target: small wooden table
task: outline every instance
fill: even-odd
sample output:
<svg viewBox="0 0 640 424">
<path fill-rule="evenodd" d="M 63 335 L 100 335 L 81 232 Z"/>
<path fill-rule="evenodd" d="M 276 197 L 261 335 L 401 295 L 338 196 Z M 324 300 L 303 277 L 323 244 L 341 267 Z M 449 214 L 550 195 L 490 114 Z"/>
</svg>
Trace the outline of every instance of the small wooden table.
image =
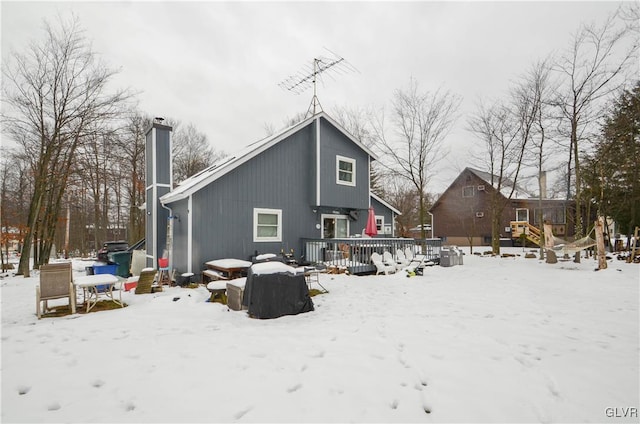
<svg viewBox="0 0 640 424">
<path fill-rule="evenodd" d="M 217 271 L 221 274 L 222 278 L 229 280 L 246 276 L 247 269 L 253 264 L 251 262 L 237 259 L 219 259 L 206 262 L 205 264 L 208 269 Z"/>
<path fill-rule="evenodd" d="M 75 287 L 83 289 L 83 303 L 85 303 L 85 313 L 87 313 L 96 305 L 100 294 L 104 294 L 114 302 L 122 307 L 124 306 L 121 299 L 121 290 L 118 290 L 118 298 L 114 298 L 114 286 L 119 281 L 116 276 L 109 274 L 97 274 L 93 275 L 88 275 L 77 277 L 75 277 L 73 282 Z"/>
</svg>

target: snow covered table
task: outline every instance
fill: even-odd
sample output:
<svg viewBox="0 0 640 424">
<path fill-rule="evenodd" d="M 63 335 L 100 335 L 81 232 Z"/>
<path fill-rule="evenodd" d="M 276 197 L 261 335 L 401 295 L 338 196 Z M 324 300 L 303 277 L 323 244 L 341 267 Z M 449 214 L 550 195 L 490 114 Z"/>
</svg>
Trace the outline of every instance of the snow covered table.
<svg viewBox="0 0 640 424">
<path fill-rule="evenodd" d="M 206 277 L 210 280 L 218 279 L 229 280 L 245 276 L 247 270 L 252 264 L 251 262 L 237 259 L 219 259 L 206 262 L 205 265 L 208 269 L 203 272 L 203 281 Z M 208 270 L 215 271 L 207 273 Z"/>
<path fill-rule="evenodd" d="M 119 280 L 115 275 L 109 274 L 95 274 L 75 277 L 73 283 L 76 288 L 82 288 L 83 292 L 83 303 L 85 303 L 85 312 L 87 313 L 97 304 L 99 296 L 103 294 L 117 304 L 123 307 L 123 304 L 121 298 L 121 290 L 117 290 L 118 294 L 118 298 L 114 298 L 114 286 Z"/>
</svg>

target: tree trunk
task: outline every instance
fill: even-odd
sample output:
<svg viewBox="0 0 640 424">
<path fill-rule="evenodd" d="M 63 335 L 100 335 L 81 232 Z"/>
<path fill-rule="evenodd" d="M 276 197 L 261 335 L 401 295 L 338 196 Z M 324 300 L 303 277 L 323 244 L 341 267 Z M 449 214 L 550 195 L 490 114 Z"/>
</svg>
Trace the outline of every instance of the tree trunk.
<svg viewBox="0 0 640 424">
<path fill-rule="evenodd" d="M 500 229 L 501 213 L 493 213 L 492 216 L 492 252 L 497 255 L 501 254 L 500 253 Z"/>
<path fill-rule="evenodd" d="M 36 223 L 38 218 L 42 197 L 42 192 L 43 188 L 38 178 L 35 183 L 34 190 L 28 213 L 27 227 L 23 241 L 17 275 L 23 275 L 25 278 L 30 277 L 30 259 L 32 251 L 32 247 L 34 242 L 34 232 L 36 229 Z"/>
<path fill-rule="evenodd" d="M 552 225 L 546 222 L 543 224 L 544 228 L 543 232 L 544 236 L 544 244 L 546 252 L 546 263 L 554 264 L 557 263 L 557 257 L 553 248 L 554 244 L 552 230 Z"/>
<path fill-rule="evenodd" d="M 597 252 L 598 260 L 598 268 L 599 270 L 607 268 L 606 255 L 604 240 L 603 229 L 604 225 L 603 221 L 603 217 L 600 216 L 595 223 L 596 233 Z"/>
</svg>

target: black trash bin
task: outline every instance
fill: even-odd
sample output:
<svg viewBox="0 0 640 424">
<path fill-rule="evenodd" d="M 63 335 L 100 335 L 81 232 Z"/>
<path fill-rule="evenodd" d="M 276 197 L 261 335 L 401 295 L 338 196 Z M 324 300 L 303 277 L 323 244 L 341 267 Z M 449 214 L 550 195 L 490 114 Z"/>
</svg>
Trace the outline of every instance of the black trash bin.
<svg viewBox="0 0 640 424">
<path fill-rule="evenodd" d="M 181 273 L 177 278 L 177 282 L 176 280 L 177 285 L 181 286 L 182 287 L 190 285 L 193 281 L 194 277 L 194 273 Z"/>
</svg>

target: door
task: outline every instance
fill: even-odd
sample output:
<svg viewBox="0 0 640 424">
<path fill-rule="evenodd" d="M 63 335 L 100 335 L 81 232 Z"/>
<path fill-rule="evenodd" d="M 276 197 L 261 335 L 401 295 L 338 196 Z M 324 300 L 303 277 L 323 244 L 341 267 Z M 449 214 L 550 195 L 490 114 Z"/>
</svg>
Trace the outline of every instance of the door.
<svg viewBox="0 0 640 424">
<path fill-rule="evenodd" d="M 322 232 L 322 238 L 344 238 L 348 237 L 349 231 L 349 221 L 347 216 L 337 215 L 323 215 L 322 218 L 323 225 Z"/>
</svg>

